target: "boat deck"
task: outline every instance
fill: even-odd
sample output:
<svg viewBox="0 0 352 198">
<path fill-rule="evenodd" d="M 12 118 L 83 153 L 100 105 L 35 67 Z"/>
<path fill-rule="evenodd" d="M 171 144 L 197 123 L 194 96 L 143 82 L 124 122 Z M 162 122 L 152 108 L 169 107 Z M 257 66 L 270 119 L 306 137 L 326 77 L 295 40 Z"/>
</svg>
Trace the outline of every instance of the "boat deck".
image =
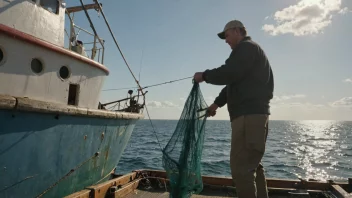
<svg viewBox="0 0 352 198">
<path fill-rule="evenodd" d="M 165 192 L 165 190 L 159 190 L 149 189 L 151 190 L 143 189 L 136 189 L 132 192 L 131 192 L 124 197 L 127 198 L 169 198 L 169 192 Z M 236 197 L 233 192 L 225 190 L 213 190 L 206 188 L 198 195 L 192 195 L 191 198 L 219 198 Z M 274 198 L 284 198 L 288 196 L 286 196 L 272 195 L 269 197 Z"/>
<path fill-rule="evenodd" d="M 133 192 L 127 195 L 126 198 L 169 198 L 169 194 L 168 192 L 144 191 L 143 190 L 139 191 L 138 190 L 135 192 Z M 216 195 L 218 196 L 212 195 L 202 194 L 204 195 L 193 195 L 192 198 L 220 198 L 229 197 L 231 196 L 226 196 L 225 193 L 222 197 L 222 195 Z"/>
<path fill-rule="evenodd" d="M 115 175 L 107 181 L 96 185 L 87 187 L 83 190 L 67 196 L 66 198 L 133 198 L 168 198 L 170 190 L 169 181 L 166 175 L 165 171 L 145 170 L 138 170 L 129 174 L 123 175 Z M 345 198 L 352 198 L 352 179 L 350 179 L 346 182 L 338 183 L 333 181 L 325 182 L 314 181 L 296 180 L 272 179 L 267 179 L 268 189 L 270 198 L 299 198 L 334 198 L 338 197 Z M 222 177 L 202 176 L 203 184 L 203 189 L 201 193 L 192 195 L 191 198 L 215 198 L 236 197 L 236 191 L 231 178 Z"/>
</svg>

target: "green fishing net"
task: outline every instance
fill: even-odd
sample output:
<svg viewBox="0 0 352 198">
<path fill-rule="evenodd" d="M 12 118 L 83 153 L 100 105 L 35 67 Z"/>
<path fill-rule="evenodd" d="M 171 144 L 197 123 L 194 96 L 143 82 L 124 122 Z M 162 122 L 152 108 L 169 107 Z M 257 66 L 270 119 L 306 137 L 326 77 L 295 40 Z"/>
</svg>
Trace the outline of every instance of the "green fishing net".
<svg viewBox="0 0 352 198">
<path fill-rule="evenodd" d="M 189 197 L 193 194 L 197 194 L 201 192 L 203 188 L 203 184 L 201 176 L 201 161 L 204 139 L 205 125 L 207 117 L 206 115 L 207 105 L 200 90 L 199 84 L 194 82 L 192 89 L 185 103 L 184 108 L 175 130 L 171 138 L 163 150 L 163 166 L 170 181 L 170 197 L 175 198 L 184 198 Z"/>
</svg>

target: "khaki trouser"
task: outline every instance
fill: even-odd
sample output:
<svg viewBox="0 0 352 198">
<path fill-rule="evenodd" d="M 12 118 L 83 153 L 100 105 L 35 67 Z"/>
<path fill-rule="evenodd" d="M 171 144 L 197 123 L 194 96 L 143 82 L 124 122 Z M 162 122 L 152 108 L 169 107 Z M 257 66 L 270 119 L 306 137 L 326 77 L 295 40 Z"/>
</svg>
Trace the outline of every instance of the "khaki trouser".
<svg viewBox="0 0 352 198">
<path fill-rule="evenodd" d="M 239 198 L 268 198 L 267 187 L 263 168 L 261 161 L 264 154 L 266 139 L 268 131 L 268 115 L 259 115 L 247 115 L 236 118 L 231 122 L 232 132 L 231 150 L 230 157 L 230 162 L 232 177 L 236 187 L 237 194 Z"/>
</svg>

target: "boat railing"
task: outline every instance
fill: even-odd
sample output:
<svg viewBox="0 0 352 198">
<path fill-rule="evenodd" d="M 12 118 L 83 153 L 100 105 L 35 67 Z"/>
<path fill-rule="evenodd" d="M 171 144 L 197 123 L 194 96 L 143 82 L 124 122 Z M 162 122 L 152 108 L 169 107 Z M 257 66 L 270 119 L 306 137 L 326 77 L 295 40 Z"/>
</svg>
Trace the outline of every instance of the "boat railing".
<svg viewBox="0 0 352 198">
<path fill-rule="evenodd" d="M 65 29 L 66 34 L 69 40 L 68 45 L 69 50 L 73 51 L 93 60 L 94 60 L 102 64 L 104 64 L 104 56 L 105 50 L 104 43 L 105 41 L 96 34 L 89 31 L 79 26 L 74 23 L 74 12 L 78 12 L 83 10 L 94 9 L 99 12 L 98 5 L 96 4 L 90 4 L 88 5 L 83 6 L 85 7 L 79 6 L 71 7 L 66 9 L 66 14 L 69 18 L 70 28 L 69 32 Z M 89 41 L 84 42 L 78 39 L 78 37 L 81 32 L 85 33 L 85 34 L 90 36 L 94 39 Z M 91 46 L 91 49 L 86 49 L 85 45 L 86 46 Z"/>
<path fill-rule="evenodd" d="M 142 104 L 138 104 L 139 98 L 142 96 L 139 91 L 138 94 L 134 95 L 132 90 L 129 90 L 128 93 L 131 96 L 122 99 L 110 102 L 104 103 L 100 103 L 99 105 L 99 109 L 105 109 L 121 112 L 139 113 L 143 112 L 143 109 L 145 105 L 145 101 L 144 99 Z M 147 91 L 143 94 L 145 94 L 149 91 Z"/>
<path fill-rule="evenodd" d="M 67 8 L 65 12 L 69 19 L 70 27 L 69 26 L 70 32 L 68 33 L 65 28 L 65 31 L 69 40 L 69 49 L 89 58 L 102 64 L 104 64 L 104 50 L 105 52 L 104 43 L 105 41 L 101 38 L 99 36 L 89 14 L 87 10 L 93 9 L 99 13 L 101 13 L 110 31 L 111 32 L 110 26 L 109 25 L 102 10 L 102 4 L 97 1 L 99 0 L 94 0 L 95 3 L 91 4 L 84 4 L 82 0 L 80 0 L 81 5 Z M 145 106 L 145 96 L 146 92 L 139 86 L 138 93 L 133 96 L 133 91 L 131 90 L 128 91 L 129 96 L 126 98 L 110 102 L 104 103 L 99 102 L 98 109 L 102 109 L 119 112 L 142 113 Z M 93 33 L 75 24 L 74 19 L 74 14 L 83 10 L 89 22 L 89 24 Z M 78 36 L 81 31 L 88 35 L 93 37 L 93 41 L 83 43 L 82 41 L 78 40 Z M 92 45 L 92 49 L 88 50 L 84 49 L 84 45 Z M 111 33 L 115 43 L 117 43 L 113 34 Z M 141 104 L 139 102 L 141 98 L 143 100 Z M 121 53 L 122 57 L 124 58 L 123 54 Z"/>
</svg>

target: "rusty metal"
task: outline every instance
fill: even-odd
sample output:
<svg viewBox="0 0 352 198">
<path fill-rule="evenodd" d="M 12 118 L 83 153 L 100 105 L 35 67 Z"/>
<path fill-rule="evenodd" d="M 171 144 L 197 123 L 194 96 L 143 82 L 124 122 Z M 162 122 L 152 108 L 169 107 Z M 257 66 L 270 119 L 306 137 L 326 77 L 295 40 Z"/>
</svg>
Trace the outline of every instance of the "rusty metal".
<svg viewBox="0 0 352 198">
<path fill-rule="evenodd" d="M 101 140 L 103 140 L 105 135 L 103 131 L 101 135 Z"/>
</svg>

